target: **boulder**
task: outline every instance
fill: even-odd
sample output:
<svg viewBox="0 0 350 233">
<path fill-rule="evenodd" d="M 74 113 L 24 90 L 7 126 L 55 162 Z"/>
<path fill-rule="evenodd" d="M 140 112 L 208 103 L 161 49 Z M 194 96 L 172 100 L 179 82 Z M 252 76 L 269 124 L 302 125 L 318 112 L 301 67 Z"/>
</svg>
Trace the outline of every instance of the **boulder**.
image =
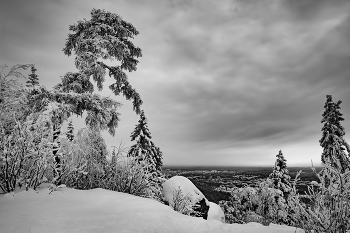
<svg viewBox="0 0 350 233">
<path fill-rule="evenodd" d="M 188 197 L 191 207 L 193 211 L 192 216 L 201 217 L 207 220 L 209 207 L 210 206 L 209 202 L 205 197 L 201 191 L 187 178 L 182 176 L 174 176 L 168 180 L 163 183 L 162 196 L 163 194 L 163 200 L 171 206 L 174 206 L 174 202 L 176 191 L 180 190 L 182 195 Z"/>
<path fill-rule="evenodd" d="M 209 202 L 210 206 L 208 213 L 208 218 L 206 219 L 210 220 L 213 219 L 218 220 L 224 223 L 225 223 L 225 216 L 224 212 L 220 206 L 215 203 L 211 202 Z"/>
</svg>

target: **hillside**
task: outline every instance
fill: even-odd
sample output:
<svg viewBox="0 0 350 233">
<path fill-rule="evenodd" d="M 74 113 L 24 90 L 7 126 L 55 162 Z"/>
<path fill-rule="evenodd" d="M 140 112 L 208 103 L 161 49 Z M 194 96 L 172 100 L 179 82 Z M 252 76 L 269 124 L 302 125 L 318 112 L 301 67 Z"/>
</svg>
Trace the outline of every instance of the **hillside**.
<svg viewBox="0 0 350 233">
<path fill-rule="evenodd" d="M 154 200 L 139 197 L 123 193 L 115 192 L 102 189 L 84 190 L 78 190 L 67 188 L 63 188 L 49 194 L 48 188 L 44 188 L 36 192 L 33 190 L 27 191 L 22 191 L 15 194 L 8 194 L 0 196 L 0 232 L 5 233 L 40 232 L 139 232 L 147 233 L 164 232 L 170 233 L 175 232 L 197 233 L 210 232 L 218 232 L 222 233 L 229 232 L 241 233 L 252 232 L 262 233 L 267 232 L 271 233 L 284 232 L 295 232 L 295 228 L 271 224 L 270 226 L 265 226 L 255 223 L 251 223 L 243 225 L 235 224 L 224 224 L 216 220 L 207 220 L 183 215 L 174 211 L 168 206 L 162 204 Z M 299 233 L 304 232 L 298 229 Z"/>
</svg>

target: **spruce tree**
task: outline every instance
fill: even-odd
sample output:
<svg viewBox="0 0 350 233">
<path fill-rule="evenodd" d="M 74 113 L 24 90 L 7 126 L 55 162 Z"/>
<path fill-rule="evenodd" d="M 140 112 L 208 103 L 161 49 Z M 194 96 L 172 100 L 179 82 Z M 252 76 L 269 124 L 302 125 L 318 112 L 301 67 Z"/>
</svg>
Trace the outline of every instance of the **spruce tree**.
<svg viewBox="0 0 350 233">
<path fill-rule="evenodd" d="M 32 88 L 37 85 L 39 85 L 38 76 L 36 73 L 37 70 L 34 65 L 31 68 L 31 74 L 27 75 L 29 76 L 27 81 L 26 82 L 26 86 Z"/>
<path fill-rule="evenodd" d="M 344 127 L 339 123 L 344 120 L 343 115 L 340 111 L 340 104 L 342 103 L 340 100 L 336 103 L 333 102 L 331 95 L 326 95 L 326 102 L 324 106 L 325 110 L 321 117 L 323 117 L 321 123 L 324 123 L 322 130 L 322 137 L 319 142 L 323 149 L 321 160 L 323 164 L 327 164 L 334 168 L 343 173 L 349 168 L 349 150 L 350 152 L 349 146 L 343 137 L 345 133 Z"/>
<path fill-rule="evenodd" d="M 276 160 L 274 168 L 273 166 L 273 171 L 269 176 L 269 178 L 273 181 L 273 185 L 275 189 L 278 189 L 282 191 L 285 198 L 286 200 L 291 190 L 291 183 L 290 185 L 291 177 L 289 176 L 289 172 L 287 168 L 286 161 L 281 150 L 280 149 L 279 154 L 276 155 L 277 159 Z"/>
<path fill-rule="evenodd" d="M 134 130 L 131 135 L 131 142 L 136 140 L 136 144 L 131 147 L 128 153 L 128 157 L 134 157 L 138 162 L 145 160 L 153 167 L 153 171 L 157 171 L 160 175 L 162 164 L 162 153 L 159 148 L 155 146 L 155 145 L 151 140 L 151 135 L 148 128 L 147 121 L 145 116 L 144 111 L 141 111 L 139 123 L 136 126 Z"/>
<path fill-rule="evenodd" d="M 72 120 L 70 120 L 68 125 L 66 135 L 69 141 L 73 141 L 74 139 L 74 129 L 73 125 Z"/>
</svg>

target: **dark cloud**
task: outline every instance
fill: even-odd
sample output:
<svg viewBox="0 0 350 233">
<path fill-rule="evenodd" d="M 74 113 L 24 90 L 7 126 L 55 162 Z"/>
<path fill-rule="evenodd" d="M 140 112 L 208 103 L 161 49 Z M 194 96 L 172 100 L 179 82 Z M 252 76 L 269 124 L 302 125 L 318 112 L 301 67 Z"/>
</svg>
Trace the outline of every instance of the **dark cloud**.
<svg viewBox="0 0 350 233">
<path fill-rule="evenodd" d="M 284 0 L 283 2 L 284 4 L 293 15 L 295 19 L 302 20 L 312 20 L 316 18 L 319 18 L 324 16 L 324 14 L 329 13 L 333 14 L 340 11 L 338 9 L 343 7 L 348 8 L 350 3 L 346 0 L 337 0 L 333 1 L 323 0 L 301 0 L 303 1 L 295 0 Z"/>
<path fill-rule="evenodd" d="M 168 46 L 172 49 L 166 65 L 173 77 L 179 81 L 164 85 L 167 106 L 165 109 L 183 117 L 194 141 L 212 142 L 217 141 L 245 142 L 267 141 L 265 142 L 285 143 L 292 139 L 301 141 L 314 136 L 309 133 L 315 133 L 320 129 L 319 121 L 325 95 L 332 91 L 336 94 L 343 93 L 338 97 L 346 97 L 343 92 L 349 88 L 349 71 L 348 64 L 350 54 L 347 50 L 348 39 L 347 34 L 349 23 L 346 17 L 335 14 L 327 14 L 318 21 L 303 22 L 287 17 L 280 21 L 276 20 L 275 15 L 260 15 L 265 21 L 276 22 L 268 27 L 257 20 L 252 23 L 250 17 L 239 20 L 234 15 L 229 18 L 217 11 L 212 21 L 224 22 L 228 24 L 197 24 L 195 13 L 208 16 L 207 21 L 211 20 L 210 16 L 194 11 L 189 17 L 180 22 L 176 28 L 167 27 Z M 310 14 L 321 14 L 323 8 L 320 5 L 318 10 L 310 10 Z M 240 14 L 244 14 L 245 6 L 240 6 Z M 229 34 L 230 30 L 234 32 L 242 32 L 242 34 Z M 280 11 L 287 12 L 291 9 L 281 8 Z M 178 70 L 183 71 L 182 75 L 177 76 Z M 194 71 L 186 74 L 185 69 Z M 343 5 L 336 8 L 340 12 Z M 307 14 L 307 9 L 301 14 Z M 249 10 L 255 9 L 249 6 Z M 314 124 L 309 123 L 313 120 Z"/>
<path fill-rule="evenodd" d="M 284 148 L 291 153 L 297 153 L 288 161 L 296 163 L 301 161 L 306 152 L 319 157 L 318 144 L 321 126 L 320 121 L 326 94 L 333 94 L 334 98 L 343 100 L 343 112 L 346 119 L 350 117 L 349 101 L 350 75 L 350 1 L 302 0 L 237 0 L 217 2 L 206 0 L 141 1 L 137 0 L 103 1 L 43 1 L 36 0 L 28 4 L 23 1 L 12 1 L 2 8 L 0 30 L 0 62 L 12 62 L 33 61 L 39 65 L 43 83 L 50 86 L 54 77 L 58 77 L 68 71 L 74 70 L 73 60 L 64 56 L 61 51 L 68 32 L 68 25 L 84 18 L 89 18 L 89 12 L 93 7 L 106 9 L 119 14 L 134 25 L 140 32 L 134 43 L 144 51 L 137 71 L 129 74 L 130 83 L 138 90 L 141 95 L 155 142 L 164 152 L 166 164 L 200 161 L 204 164 L 213 164 L 215 154 L 224 163 L 235 163 L 235 157 L 245 164 L 253 158 L 251 154 L 260 154 L 261 158 L 254 157 L 260 164 L 272 159 L 279 150 Z M 121 126 L 118 131 L 124 141 L 129 141 L 129 135 L 137 121 L 127 103 L 123 106 Z M 111 146 L 119 139 L 106 138 Z M 113 95 L 105 90 L 102 94 Z M 343 125 L 350 128 L 347 120 Z"/>
</svg>

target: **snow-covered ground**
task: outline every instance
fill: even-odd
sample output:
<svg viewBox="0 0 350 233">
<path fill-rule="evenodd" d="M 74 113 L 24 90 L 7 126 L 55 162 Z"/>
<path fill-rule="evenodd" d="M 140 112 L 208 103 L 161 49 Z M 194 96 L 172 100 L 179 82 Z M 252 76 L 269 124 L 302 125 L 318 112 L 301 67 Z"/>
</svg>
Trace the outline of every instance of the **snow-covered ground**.
<svg viewBox="0 0 350 233">
<path fill-rule="evenodd" d="M 102 189 L 84 190 L 78 190 L 67 188 L 62 188 L 49 194 L 48 188 L 44 188 L 36 192 L 33 190 L 19 192 L 13 195 L 9 194 L 0 196 L 0 233 L 6 233 L 41 232 L 45 233 L 54 232 L 109 232 L 128 233 L 126 232 L 159 233 L 206 233 L 224 232 L 245 233 L 252 232 L 261 233 L 270 232 L 268 233 L 287 232 L 294 233 L 296 229 L 291 227 L 277 225 L 263 226 L 257 223 L 251 223 L 243 225 L 235 224 L 224 224 L 217 220 L 206 220 L 194 217 L 186 216 L 172 210 L 171 207 L 164 205 L 154 200 L 139 197 L 123 193 L 115 192 Z M 295 232 L 305 232 L 299 229 Z"/>
</svg>

